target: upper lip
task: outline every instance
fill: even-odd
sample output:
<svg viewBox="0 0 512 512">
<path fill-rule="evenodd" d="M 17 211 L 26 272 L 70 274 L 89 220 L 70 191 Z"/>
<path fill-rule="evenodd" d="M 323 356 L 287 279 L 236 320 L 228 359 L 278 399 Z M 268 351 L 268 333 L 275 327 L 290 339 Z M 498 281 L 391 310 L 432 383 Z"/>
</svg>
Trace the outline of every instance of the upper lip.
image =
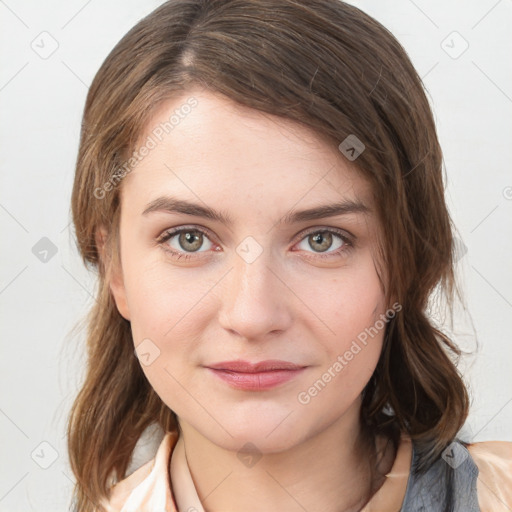
<svg viewBox="0 0 512 512">
<path fill-rule="evenodd" d="M 305 367 L 290 362 L 279 360 L 267 360 L 253 363 L 241 360 L 236 360 L 232 361 L 221 362 L 209 365 L 206 367 L 213 369 L 230 371 L 244 373 L 254 373 L 267 371 L 284 370 L 297 370 Z"/>
</svg>

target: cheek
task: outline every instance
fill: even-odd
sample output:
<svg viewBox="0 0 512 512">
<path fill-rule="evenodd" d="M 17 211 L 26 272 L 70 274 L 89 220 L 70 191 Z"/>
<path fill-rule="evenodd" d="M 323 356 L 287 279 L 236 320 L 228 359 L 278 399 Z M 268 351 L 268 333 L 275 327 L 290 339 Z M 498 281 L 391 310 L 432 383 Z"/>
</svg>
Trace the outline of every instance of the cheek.
<svg viewBox="0 0 512 512">
<path fill-rule="evenodd" d="M 127 287 L 128 296 L 130 301 L 131 323 L 135 341 L 143 337 L 152 337 L 163 345 L 171 341 L 175 345 L 177 340 L 190 339 L 204 327 L 205 318 L 201 311 L 201 301 L 211 287 L 210 282 L 197 280 L 193 287 L 185 280 L 164 276 L 156 269 L 149 268 L 139 274 Z"/>
<path fill-rule="evenodd" d="M 295 282 L 296 289 L 302 286 L 301 296 L 305 297 L 306 304 L 310 304 L 315 315 L 324 325 L 329 333 L 325 338 L 327 344 L 330 350 L 344 350 L 358 335 L 374 325 L 375 323 L 386 310 L 384 293 L 378 276 L 374 268 L 372 259 L 369 255 L 363 254 L 355 266 L 339 269 L 334 277 L 327 278 L 323 276 Z M 307 285 L 313 281 L 314 286 Z M 380 331 L 382 327 L 379 322 Z"/>
<path fill-rule="evenodd" d="M 162 341 L 175 334 L 175 330 L 180 327 L 183 319 L 187 317 L 188 313 L 194 311 L 194 305 L 198 303 L 207 290 L 209 282 L 196 275 L 192 278 L 186 274 L 186 270 L 176 268 L 166 261 L 163 252 L 157 248 L 147 246 L 131 237 L 132 233 L 127 232 L 122 240 L 122 248 L 123 276 L 127 300 L 131 316 L 131 324 L 135 344 L 145 338 L 152 338 Z"/>
<path fill-rule="evenodd" d="M 356 302 L 357 306 L 341 308 L 338 315 L 332 315 L 331 324 L 336 334 L 323 338 L 324 361 L 311 375 L 297 394 L 296 399 L 305 412 L 314 416 L 323 416 L 327 423 L 343 414 L 357 399 L 370 379 L 377 365 L 382 349 L 386 323 L 379 318 L 383 310 L 380 306 L 379 296 L 368 295 L 367 302 L 359 296 Z"/>
<path fill-rule="evenodd" d="M 183 385 L 187 389 L 192 388 L 195 377 L 194 371 L 202 339 L 208 320 L 204 307 L 206 295 L 214 283 L 209 279 L 191 279 L 182 272 L 174 270 L 161 261 L 151 262 L 139 257 L 134 253 L 132 258 L 127 258 L 126 286 L 131 314 L 131 327 L 134 344 L 143 371 L 151 386 L 172 410 L 183 411 L 190 407 L 190 395 L 184 391 Z"/>
<path fill-rule="evenodd" d="M 370 257 L 360 259 L 361 264 L 350 269 L 342 269 L 337 277 L 322 282 L 322 286 L 309 289 L 308 302 L 314 305 L 316 315 L 325 327 L 325 335 L 317 338 L 324 352 L 323 361 L 311 382 L 312 387 L 317 382 L 316 389 L 311 389 L 311 397 L 322 391 L 325 400 L 336 400 L 335 394 L 341 393 L 350 400 L 356 397 L 362 390 L 373 373 L 381 353 L 384 336 L 387 324 L 384 296 L 381 284 Z M 323 388 L 330 388 L 324 393 Z"/>
</svg>

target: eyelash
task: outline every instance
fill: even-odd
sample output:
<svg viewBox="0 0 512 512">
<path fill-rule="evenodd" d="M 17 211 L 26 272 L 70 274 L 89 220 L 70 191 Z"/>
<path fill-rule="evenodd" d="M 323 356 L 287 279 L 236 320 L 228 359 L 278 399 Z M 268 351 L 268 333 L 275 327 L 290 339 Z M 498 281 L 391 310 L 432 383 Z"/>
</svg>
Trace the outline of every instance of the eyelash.
<svg viewBox="0 0 512 512">
<path fill-rule="evenodd" d="M 346 252 L 354 246 L 354 242 L 344 231 L 333 228 L 316 228 L 301 234 L 301 236 L 297 242 L 298 243 L 310 235 L 320 233 L 330 233 L 336 235 L 342 240 L 344 245 L 333 252 L 327 254 L 315 253 L 314 258 L 327 259 L 325 258 L 341 257 Z M 174 258 L 187 260 L 194 257 L 196 253 L 178 252 L 168 246 L 167 243 L 171 238 L 184 232 L 198 232 L 210 239 L 209 232 L 201 228 L 189 226 L 191 227 L 183 227 L 173 230 L 166 231 L 157 239 L 157 243 Z"/>
</svg>

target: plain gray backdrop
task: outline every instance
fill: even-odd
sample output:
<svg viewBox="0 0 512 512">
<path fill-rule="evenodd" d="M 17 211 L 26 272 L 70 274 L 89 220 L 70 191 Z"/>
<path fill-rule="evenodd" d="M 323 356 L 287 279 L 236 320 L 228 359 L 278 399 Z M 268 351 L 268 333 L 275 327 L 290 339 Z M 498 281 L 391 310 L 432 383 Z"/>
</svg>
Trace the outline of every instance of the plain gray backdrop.
<svg viewBox="0 0 512 512">
<path fill-rule="evenodd" d="M 84 332 L 70 332 L 92 305 L 96 279 L 84 269 L 73 242 L 69 208 L 82 112 L 88 87 L 101 63 L 120 38 L 141 18 L 163 2 L 152 0 L 100 0 L 44 1 L 0 0 L 2 65 L 0 70 L 1 148 L 0 223 L 3 243 L 0 255 L 1 367 L 0 431 L 2 435 L 0 511 L 66 511 L 74 479 L 67 460 L 65 428 L 68 412 L 85 373 Z M 382 23 L 402 42 L 426 86 L 437 123 L 448 179 L 446 197 L 459 234 L 460 259 L 457 264 L 471 318 L 459 310 L 453 332 L 455 340 L 464 348 L 474 351 L 478 340 L 478 351 L 461 365 L 474 403 L 463 434 L 471 441 L 512 440 L 512 264 L 512 175 L 509 168 L 512 157 L 512 71 L 510 27 L 512 22 L 512 2 L 508 0 L 453 1 L 399 0 L 350 1 Z M 152 456 L 159 433 L 147 437 L 132 465 L 132 470 Z"/>
</svg>

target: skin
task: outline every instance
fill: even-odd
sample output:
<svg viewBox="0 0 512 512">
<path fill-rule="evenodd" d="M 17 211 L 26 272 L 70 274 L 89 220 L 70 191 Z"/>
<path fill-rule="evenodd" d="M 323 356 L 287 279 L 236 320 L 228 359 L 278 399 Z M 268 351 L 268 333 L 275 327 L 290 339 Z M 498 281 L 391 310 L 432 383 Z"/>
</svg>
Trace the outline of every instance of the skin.
<svg viewBox="0 0 512 512">
<path fill-rule="evenodd" d="M 122 182 L 120 233 L 121 267 L 115 270 L 110 287 L 121 315 L 131 322 L 135 348 L 146 339 L 155 360 L 141 367 L 156 392 L 178 416 L 189 467 L 206 511 L 324 511 L 359 510 L 383 482 L 378 473 L 388 471 L 394 455 L 386 453 L 377 470 L 368 461 L 374 447 L 363 440 L 359 422 L 361 393 L 376 367 L 383 343 L 383 328 L 306 405 L 298 400 L 299 393 L 308 390 L 349 348 L 360 332 L 373 325 L 388 308 L 376 268 L 375 258 L 379 229 L 369 185 L 339 151 L 299 124 L 243 107 L 222 96 L 196 88 L 159 106 L 141 140 L 193 95 L 199 104 L 154 148 Z M 297 377 L 271 389 L 255 391 L 233 389 L 203 366 L 238 359 L 254 362 L 275 358 L 307 366 Z M 233 218 L 230 225 L 199 216 L 163 211 L 143 212 L 152 201 L 165 195 L 205 205 Z M 287 224 L 278 222 L 290 212 L 346 201 L 363 203 L 367 210 Z M 181 227 L 206 230 L 206 235 L 196 243 L 180 244 L 179 234 L 162 243 L 161 237 L 168 230 Z M 250 264 L 237 253 L 237 246 L 251 236 L 264 251 Z M 237 457 L 239 449 L 250 441 L 262 457 L 250 468 Z M 327 229 L 333 232 L 324 252 L 313 236 Z M 182 254 L 180 258 L 171 256 L 169 248 Z"/>
</svg>

